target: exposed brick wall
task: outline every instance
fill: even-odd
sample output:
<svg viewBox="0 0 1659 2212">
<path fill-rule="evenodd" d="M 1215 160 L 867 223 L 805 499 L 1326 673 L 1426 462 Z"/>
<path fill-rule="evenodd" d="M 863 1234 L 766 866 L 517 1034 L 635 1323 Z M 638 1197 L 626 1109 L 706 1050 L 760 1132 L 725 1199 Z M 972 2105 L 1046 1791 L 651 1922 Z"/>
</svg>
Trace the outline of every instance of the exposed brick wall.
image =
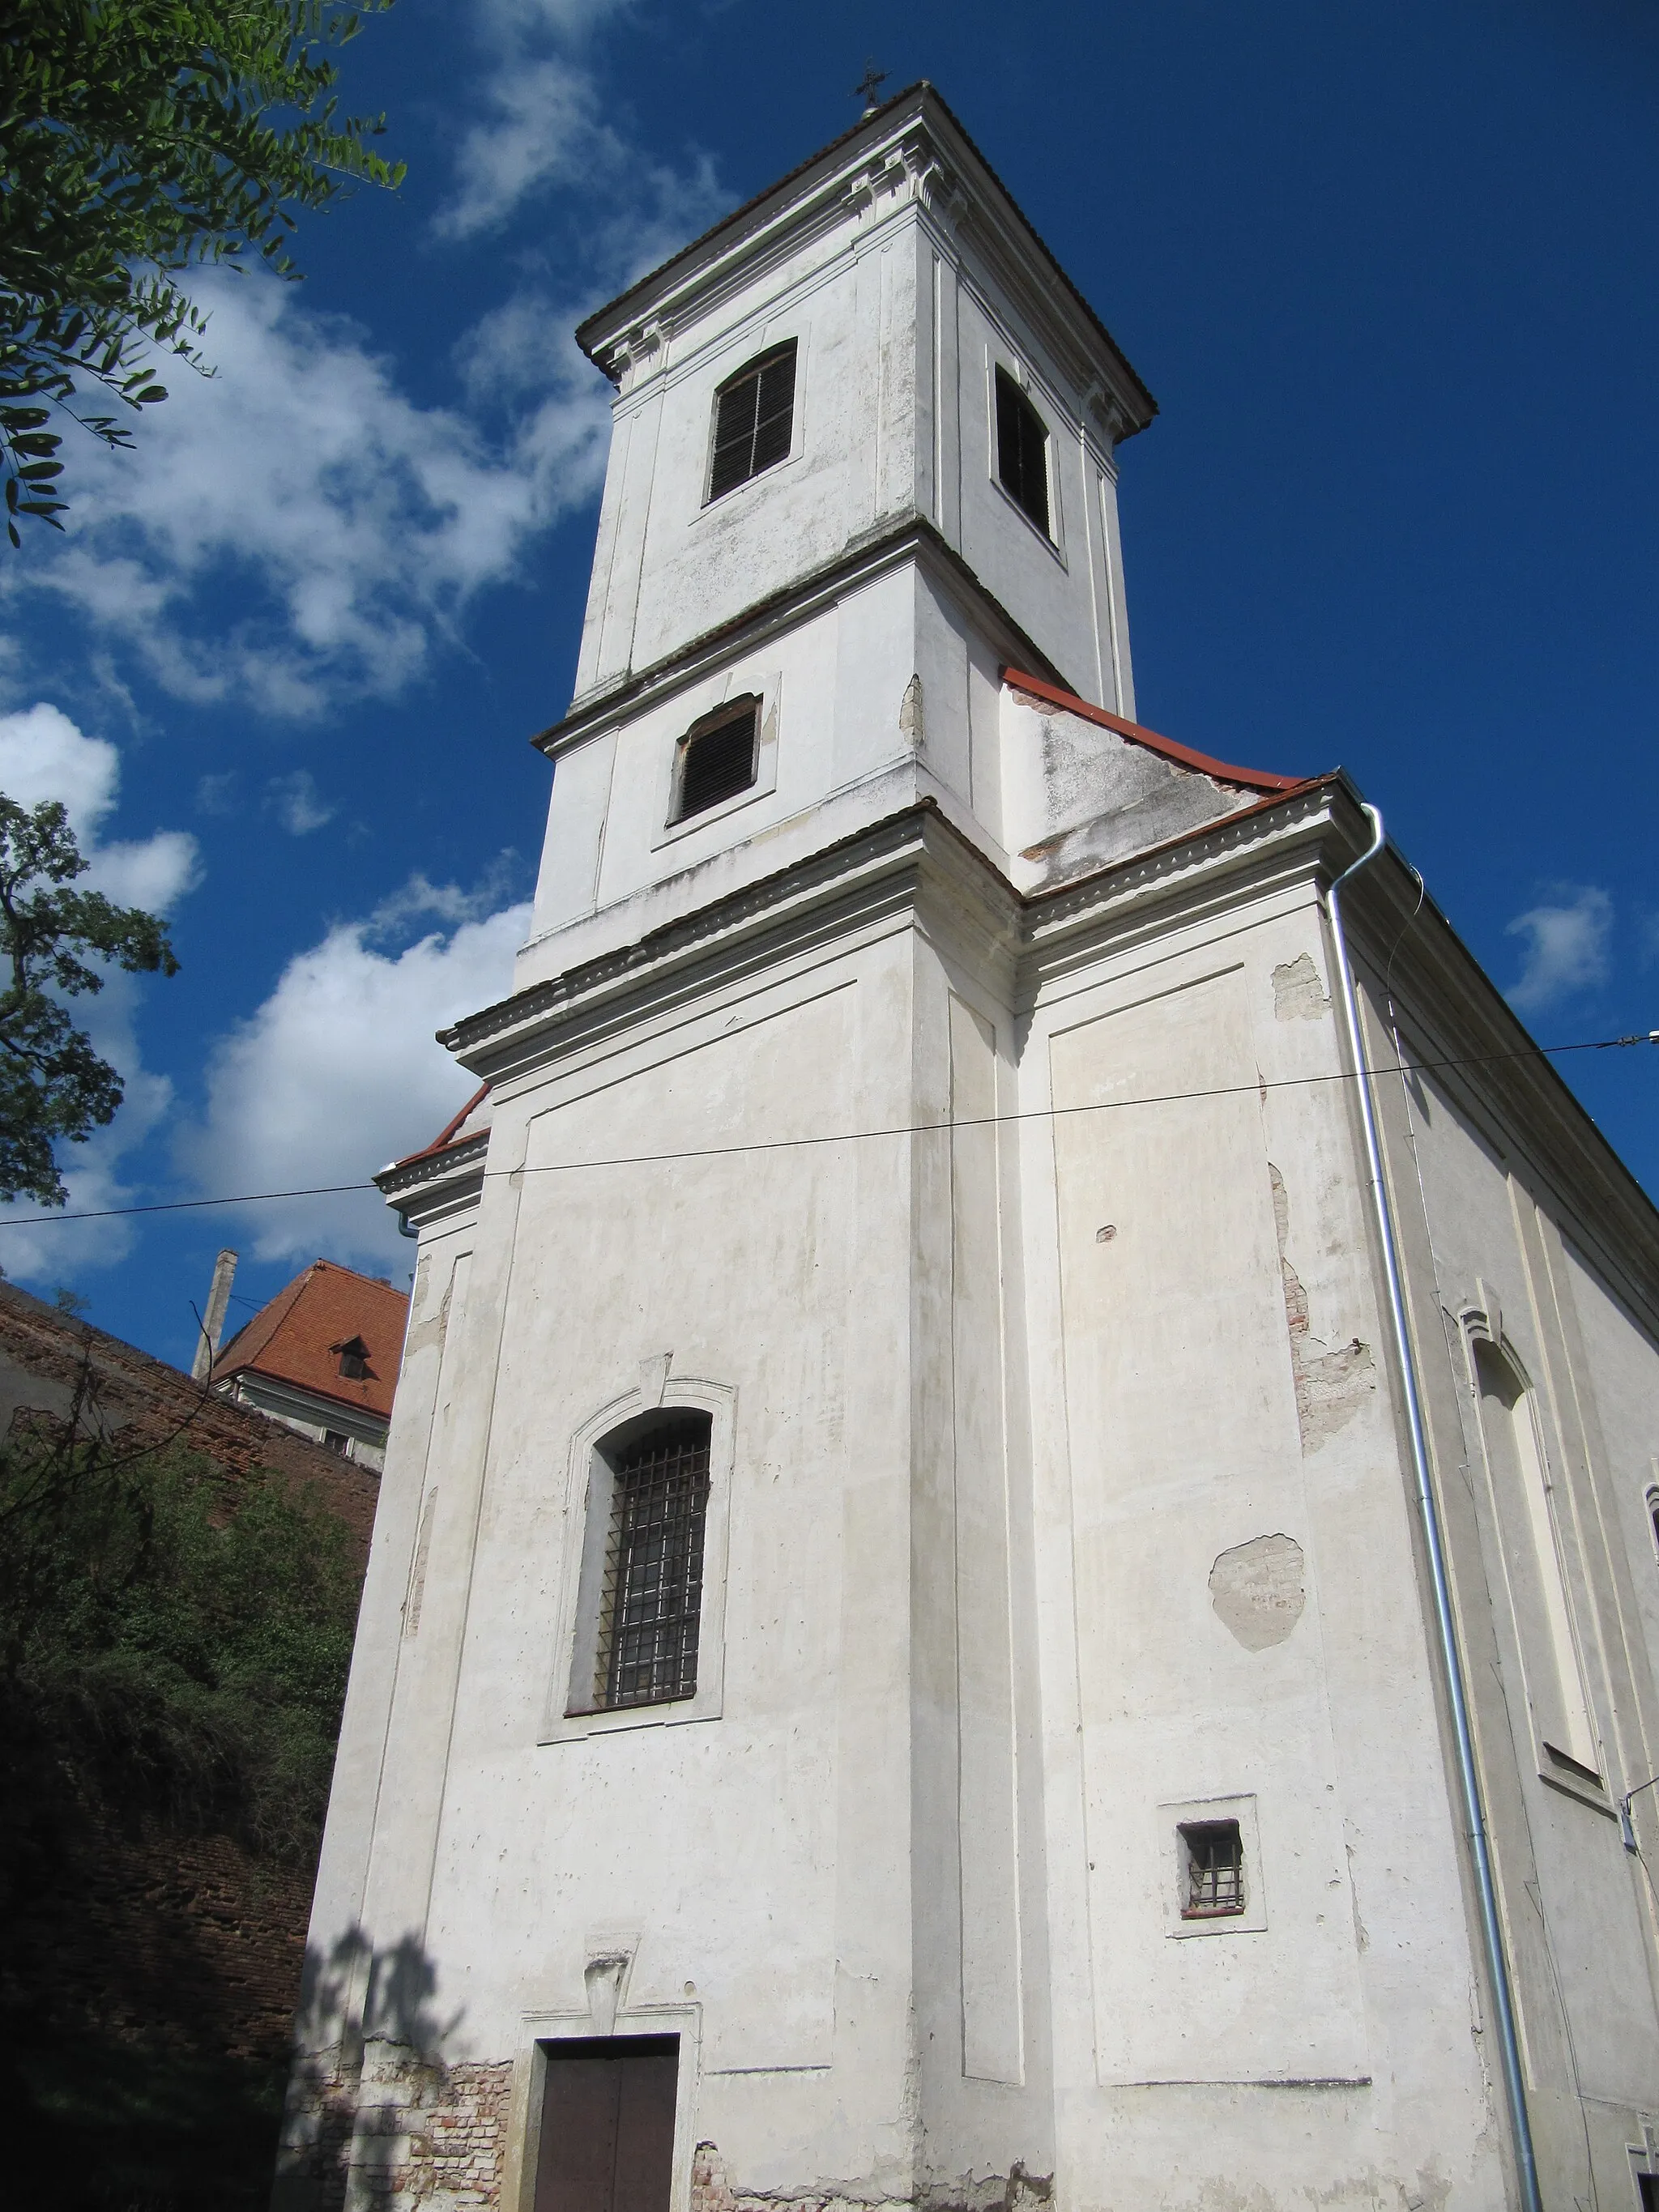
<svg viewBox="0 0 1659 2212">
<path fill-rule="evenodd" d="M 59 2022 L 236 2058 L 278 2060 L 286 2051 L 300 1986 L 313 1867 L 261 1862 L 228 1835 L 184 1833 L 149 1812 L 127 1821 L 90 1808 L 60 1841 L 54 1881 L 29 1896 L 27 1915 L 7 1942 L 7 1970 L 18 1984 L 40 1992 L 43 2007 Z"/>
<path fill-rule="evenodd" d="M 307 2138 L 307 2150 L 285 2160 L 276 2199 L 277 2206 L 305 2205 L 310 2212 L 337 2212 L 343 2203 L 376 2212 L 498 2212 L 512 2078 L 511 2062 L 444 2065 L 421 2058 L 404 2047 L 374 2040 L 368 2047 L 358 2081 L 321 2067 L 297 2078 L 289 2095 L 287 2139 Z"/>
<path fill-rule="evenodd" d="M 365 1560 L 378 1492 L 377 1475 L 252 1411 L 204 1391 L 182 1371 L 0 1280 L 0 1436 L 30 1413 L 59 1419 L 68 1414 L 83 1374 L 87 1376 L 83 1421 L 131 1446 L 158 1446 L 172 1441 L 216 1462 L 229 1481 L 264 1468 L 301 1486 L 313 1486 L 352 1534 Z"/>
</svg>

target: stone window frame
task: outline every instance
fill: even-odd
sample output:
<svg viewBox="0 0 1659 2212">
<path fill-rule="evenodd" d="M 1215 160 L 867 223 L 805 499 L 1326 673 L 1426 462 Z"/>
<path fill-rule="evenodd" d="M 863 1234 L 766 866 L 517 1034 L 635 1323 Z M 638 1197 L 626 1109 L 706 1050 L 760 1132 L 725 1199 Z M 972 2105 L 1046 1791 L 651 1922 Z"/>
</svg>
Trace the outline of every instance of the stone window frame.
<svg viewBox="0 0 1659 2212">
<path fill-rule="evenodd" d="M 1597 1716 L 1569 1543 L 1576 1544 L 1576 1531 L 1565 1528 L 1556 1501 L 1562 1486 L 1560 1448 L 1547 1421 L 1544 1401 L 1517 1346 L 1504 1330 L 1501 1302 L 1492 1286 L 1482 1279 L 1459 1316 L 1474 1421 L 1474 1456 L 1484 1478 L 1486 1515 L 1521 1671 L 1526 1726 L 1536 1772 L 1547 1784 L 1606 1814 L 1612 1811 L 1606 1743 Z M 1570 1750 L 1549 1743 L 1533 1689 L 1541 1672 L 1552 1676 L 1564 1695 L 1560 1637 L 1549 1623 L 1532 1619 L 1533 1606 L 1521 1603 L 1512 1581 L 1507 1532 L 1514 1510 L 1501 1504 L 1482 1404 L 1481 1352 L 1507 1370 L 1528 1420 L 1550 1544 L 1547 1554 L 1539 1542 L 1536 1520 L 1531 1522 L 1533 1553 L 1540 1575 L 1553 1580 L 1585 1723 L 1601 1765 L 1593 1771 Z"/>
<path fill-rule="evenodd" d="M 773 485 L 799 466 L 805 449 L 806 391 L 811 334 L 810 322 L 805 317 L 784 327 L 765 324 L 718 347 L 718 358 L 711 365 L 713 380 L 704 386 L 707 428 L 702 466 L 689 526 L 705 525 L 753 496 L 757 488 Z M 753 362 L 793 341 L 796 348 L 790 447 L 785 458 L 714 496 L 710 493 L 720 393 Z"/>
<path fill-rule="evenodd" d="M 702 1378 L 668 1376 L 670 1359 L 660 1355 L 642 1364 L 640 1384 L 613 1397 L 583 1422 L 571 1438 L 567 1455 L 562 1545 L 554 1660 L 538 1740 L 544 1746 L 634 1729 L 690 1724 L 722 1717 L 730 1493 L 735 1453 L 736 1387 Z M 599 1631 L 599 1565 L 610 1531 L 610 1487 L 604 1449 L 612 1437 L 648 1415 L 678 1411 L 706 1413 L 710 1418 L 709 1492 L 705 1512 L 696 1690 L 691 1697 L 661 1703 L 593 1710 L 582 1709 L 596 1662 Z"/>
<path fill-rule="evenodd" d="M 693 710 L 676 724 L 672 741 L 663 746 L 659 766 L 655 818 L 658 824 L 648 848 L 653 852 L 724 821 L 733 813 L 775 793 L 777 787 L 781 671 L 742 667 L 731 670 L 713 684 L 700 687 L 685 703 Z M 675 819 L 678 794 L 678 775 L 684 739 L 718 711 L 748 696 L 758 697 L 755 775 L 750 782 L 729 798 L 686 817 Z"/>
<path fill-rule="evenodd" d="M 1157 1807 L 1164 1935 L 1170 1940 L 1205 1939 L 1267 1932 L 1268 1923 L 1255 1793 L 1163 1803 Z M 1244 1905 L 1241 1911 L 1206 1917 L 1187 1917 L 1188 1869 L 1181 1832 L 1185 1828 L 1236 1822 L 1242 1846 Z"/>
<path fill-rule="evenodd" d="M 764 702 L 760 695 L 750 691 L 738 694 L 692 723 L 676 742 L 670 826 L 678 828 L 690 821 L 705 819 L 752 794 L 758 769 Z M 687 763 L 694 745 L 739 721 L 747 721 L 750 730 L 750 769 L 744 781 L 724 795 L 699 806 L 687 806 L 685 791 Z"/>
<path fill-rule="evenodd" d="M 1027 365 L 1012 350 L 993 342 L 986 349 L 985 391 L 987 434 L 987 475 L 996 495 L 1037 542 L 1069 573 L 1066 548 L 1064 507 L 1058 461 L 1059 430 L 1032 391 L 1035 380 Z M 1046 533 L 1006 488 L 1000 479 L 996 399 L 996 377 L 999 368 L 1014 382 L 1042 421 L 1048 435 L 1045 447 L 1050 526 Z M 1061 413 L 1052 395 L 1043 389 L 1041 394 L 1055 417 Z"/>
</svg>

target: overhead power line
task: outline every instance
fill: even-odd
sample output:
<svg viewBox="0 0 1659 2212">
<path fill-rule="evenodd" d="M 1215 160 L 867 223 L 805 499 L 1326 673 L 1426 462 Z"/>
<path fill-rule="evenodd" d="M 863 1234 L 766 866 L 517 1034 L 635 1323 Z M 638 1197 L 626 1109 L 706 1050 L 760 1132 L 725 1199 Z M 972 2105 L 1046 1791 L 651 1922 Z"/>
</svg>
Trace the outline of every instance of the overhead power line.
<svg viewBox="0 0 1659 2212">
<path fill-rule="evenodd" d="M 1352 1072 L 1339 1070 L 1299 1078 L 1256 1080 L 1212 1088 L 986 1115 L 657 1152 L 555 1162 L 484 1171 L 488 1179 L 692 1161 L 1063 1118 L 1083 1114 L 1122 1110 L 1355 1079 Z M 239 1194 L 0 1218 L 0 1229 L 162 1213 L 360 1193 L 379 1188 L 375 1181 L 368 1179 L 342 1184 Z M 1365 1076 L 1404 1075 L 1659 1042 L 1659 1030 L 1602 1039 L 1364 1068 Z"/>
</svg>

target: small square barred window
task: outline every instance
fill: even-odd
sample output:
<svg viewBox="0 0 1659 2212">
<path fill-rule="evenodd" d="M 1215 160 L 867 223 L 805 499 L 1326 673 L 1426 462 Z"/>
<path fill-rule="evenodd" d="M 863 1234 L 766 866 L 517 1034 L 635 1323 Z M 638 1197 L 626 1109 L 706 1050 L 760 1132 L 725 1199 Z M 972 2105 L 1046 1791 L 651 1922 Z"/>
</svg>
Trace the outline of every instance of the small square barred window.
<svg viewBox="0 0 1659 2212">
<path fill-rule="evenodd" d="M 1048 433 L 1042 418 L 1013 378 L 1000 366 L 994 371 L 998 472 L 1003 488 L 1044 535 L 1051 537 L 1047 455 Z"/>
<path fill-rule="evenodd" d="M 717 805 L 754 784 L 756 781 L 759 700 L 753 697 L 732 702 L 695 726 L 681 742 L 673 820 L 681 821 Z"/>
<path fill-rule="evenodd" d="M 1183 1919 L 1216 1917 L 1243 1912 L 1245 1907 L 1243 1849 L 1239 1824 L 1234 1820 L 1182 1826 L 1180 1830 L 1184 1870 L 1182 1913 Z"/>
<path fill-rule="evenodd" d="M 708 495 L 710 501 L 787 458 L 791 442 L 798 343 L 793 339 L 751 361 L 719 388 L 716 397 L 714 431 Z"/>
<path fill-rule="evenodd" d="M 594 1681 L 595 1705 L 606 1711 L 687 1698 L 696 1693 L 705 1523 L 709 1486 L 710 1418 L 693 1413 L 655 1430 L 620 1455 L 614 1472 Z"/>
</svg>

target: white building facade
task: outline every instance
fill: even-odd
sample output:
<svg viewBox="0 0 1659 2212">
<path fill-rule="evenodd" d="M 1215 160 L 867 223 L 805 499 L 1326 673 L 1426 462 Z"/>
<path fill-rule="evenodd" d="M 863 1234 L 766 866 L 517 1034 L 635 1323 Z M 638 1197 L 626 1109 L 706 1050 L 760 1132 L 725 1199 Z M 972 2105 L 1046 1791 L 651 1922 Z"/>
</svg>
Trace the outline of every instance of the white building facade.
<svg viewBox="0 0 1659 2212">
<path fill-rule="evenodd" d="M 452 1140 L 382 1177 L 421 1248 L 317 1898 L 277 2203 L 578 2212 L 1342 2207 L 1485 2212 L 1522 2203 L 1353 1080 L 1339 1018 L 1327 891 L 1370 836 L 1351 786 L 1226 767 L 1136 725 L 1117 532 L 1115 447 L 1154 412 L 1146 392 L 935 93 L 904 94 L 593 319 L 580 336 L 617 384 L 616 429 L 574 704 L 541 742 L 556 770 L 535 919 L 513 992 L 447 1040 L 490 1091 Z M 1543 2204 L 1553 2212 L 1659 2203 L 1659 1921 L 1619 1803 L 1658 1769 L 1659 1219 L 1411 877 L 1387 852 L 1346 895 L 1368 1048 L 1379 1113 Z M 1633 1840 L 1659 1852 L 1655 1790 L 1634 1799 Z"/>
</svg>

